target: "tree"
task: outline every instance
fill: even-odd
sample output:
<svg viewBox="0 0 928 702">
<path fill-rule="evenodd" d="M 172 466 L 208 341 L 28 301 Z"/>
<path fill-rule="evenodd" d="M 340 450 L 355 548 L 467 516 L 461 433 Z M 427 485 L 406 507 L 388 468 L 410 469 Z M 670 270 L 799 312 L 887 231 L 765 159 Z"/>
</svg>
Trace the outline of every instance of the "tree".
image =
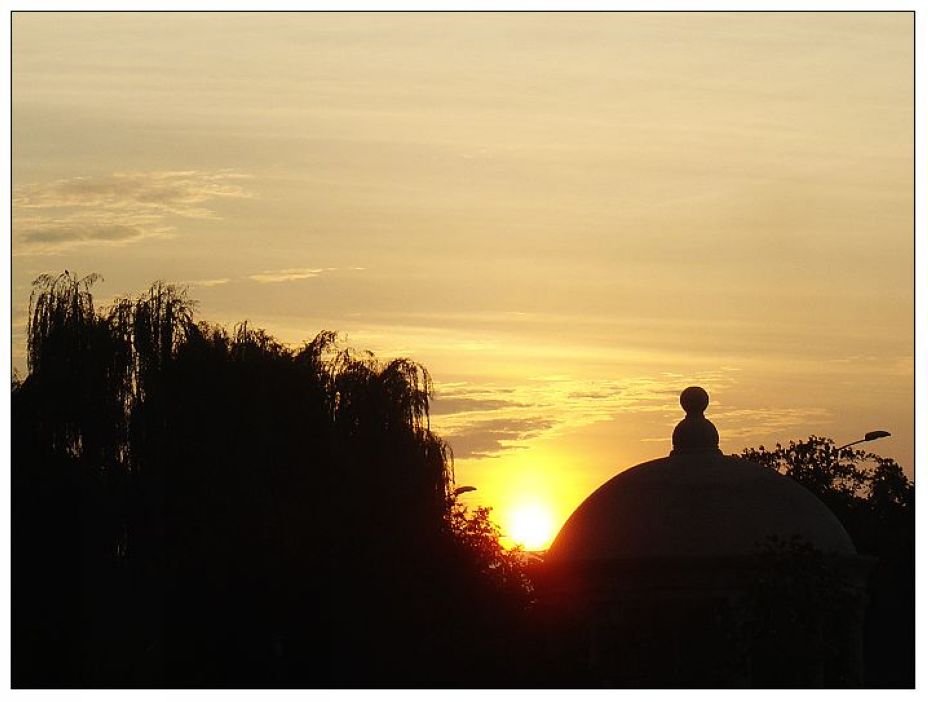
<svg viewBox="0 0 928 702">
<path fill-rule="evenodd" d="M 877 557 L 877 563 L 870 578 L 869 591 L 870 602 L 865 621 L 864 639 L 865 685 L 879 687 L 914 687 L 914 590 L 915 486 L 895 460 L 852 448 L 836 448 L 832 439 L 812 435 L 805 441 L 792 441 L 786 446 L 778 444 L 771 450 L 764 447 L 744 449 L 742 457 L 765 466 L 797 481 L 822 500 L 836 515 L 850 535 L 859 553 Z"/>
<path fill-rule="evenodd" d="M 79 278 L 67 273 L 37 278 L 30 303 L 28 377 L 13 385 L 13 680 L 15 686 L 297 686 L 442 684 L 491 679 L 497 633 L 521 615 L 529 595 L 517 555 L 504 552 L 484 509 L 468 514 L 455 499 L 452 453 L 429 426 L 430 377 L 424 367 L 405 358 L 382 363 L 371 355 L 339 347 L 334 332 L 325 331 L 296 349 L 245 323 L 228 330 L 195 319 L 195 304 L 181 288 L 156 282 L 143 294 L 98 310 L 90 293 L 97 276 Z"/>
</svg>

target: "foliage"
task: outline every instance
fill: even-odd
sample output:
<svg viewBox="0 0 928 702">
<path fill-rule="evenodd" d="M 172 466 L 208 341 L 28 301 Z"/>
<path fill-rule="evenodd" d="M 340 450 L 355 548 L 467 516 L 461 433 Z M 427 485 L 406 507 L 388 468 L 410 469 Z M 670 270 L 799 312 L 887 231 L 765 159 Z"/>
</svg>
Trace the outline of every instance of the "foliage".
<svg viewBox="0 0 928 702">
<path fill-rule="evenodd" d="M 27 378 L 13 383 L 13 485 L 14 685 L 296 686 L 437 683 L 490 675 L 497 650 L 488 632 L 520 617 L 529 594 L 517 555 L 503 551 L 485 509 L 469 514 L 456 502 L 450 449 L 429 427 L 430 376 L 422 366 L 404 358 L 386 362 L 338 346 L 335 333 L 326 330 L 294 350 L 244 322 L 230 330 L 194 320 L 195 305 L 183 289 L 157 282 L 137 298 L 119 298 L 107 309 L 96 309 L 90 290 L 97 277 L 79 278 L 68 273 L 37 278 L 30 304 Z"/>
<path fill-rule="evenodd" d="M 500 539 L 501 535 L 499 526 L 490 519 L 491 507 L 478 507 L 471 510 L 455 500 L 449 512 L 449 521 L 459 547 L 472 564 L 473 569 L 491 580 L 500 591 L 511 593 L 515 599 L 527 603 L 525 596 L 533 591 L 532 583 L 527 576 L 526 569 L 528 558 L 520 546 L 508 549 L 502 546 Z"/>
<path fill-rule="evenodd" d="M 844 651 L 848 638 L 848 624 L 854 621 L 861 596 L 850 583 L 841 565 L 796 537 L 788 540 L 772 537 L 760 545 L 755 579 L 750 590 L 749 628 L 752 638 L 752 672 L 754 684 L 761 687 L 854 687 L 860 685 L 859 672 L 848 665 Z"/>
<path fill-rule="evenodd" d="M 832 439 L 812 435 L 807 441 L 791 442 L 785 447 L 779 444 L 772 451 L 761 446 L 756 449 L 744 449 L 742 457 L 775 470 L 795 480 L 814 493 L 836 512 L 846 512 L 864 504 L 873 510 L 911 510 L 914 506 L 914 485 L 905 475 L 901 467 L 892 459 L 849 447 L 836 448 Z"/>
<path fill-rule="evenodd" d="M 765 466 L 799 482 L 824 502 L 840 520 L 860 553 L 875 557 L 876 564 L 869 580 L 869 601 L 864 628 L 865 685 L 880 687 L 911 687 L 914 683 L 914 554 L 915 486 L 895 460 L 852 448 L 836 448 L 832 439 L 812 435 L 805 441 L 791 441 L 786 447 L 779 444 L 773 449 L 744 449 L 742 457 Z M 764 556 L 767 578 L 763 579 L 757 611 L 768 613 L 768 623 L 796 638 L 808 633 L 807 628 L 847 603 L 837 582 L 824 582 L 826 572 L 820 554 L 807 553 L 797 544 L 769 544 Z"/>
</svg>

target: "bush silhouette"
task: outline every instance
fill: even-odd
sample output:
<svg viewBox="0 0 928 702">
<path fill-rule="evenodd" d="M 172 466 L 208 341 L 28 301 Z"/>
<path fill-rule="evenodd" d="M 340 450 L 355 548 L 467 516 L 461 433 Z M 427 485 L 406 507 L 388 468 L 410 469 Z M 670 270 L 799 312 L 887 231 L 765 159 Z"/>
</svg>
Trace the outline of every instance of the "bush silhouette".
<svg viewBox="0 0 928 702">
<path fill-rule="evenodd" d="M 875 687 L 915 687 L 915 487 L 893 459 L 852 448 L 836 448 L 832 439 L 811 435 L 806 441 L 792 441 L 786 446 L 778 444 L 773 448 L 744 449 L 742 457 L 768 467 L 796 480 L 822 500 L 835 514 L 849 533 L 859 553 L 878 558 L 868 584 L 869 603 L 864 624 L 864 685 Z"/>
</svg>

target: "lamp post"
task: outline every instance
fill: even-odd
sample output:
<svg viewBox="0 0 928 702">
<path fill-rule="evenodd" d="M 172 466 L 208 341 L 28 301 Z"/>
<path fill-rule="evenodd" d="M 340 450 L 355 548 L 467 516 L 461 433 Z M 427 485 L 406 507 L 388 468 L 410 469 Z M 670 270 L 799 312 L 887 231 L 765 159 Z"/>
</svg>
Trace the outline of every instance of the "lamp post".
<svg viewBox="0 0 928 702">
<path fill-rule="evenodd" d="M 857 444 L 891 436 L 890 432 L 882 430 L 874 430 L 866 433 L 863 438 L 846 444 L 835 449 L 836 452 Z"/>
<path fill-rule="evenodd" d="M 458 501 L 459 496 L 466 493 L 476 491 L 477 488 L 473 486 L 468 486 L 466 485 L 455 488 L 447 498 L 447 503 L 449 508 L 454 506 L 456 504 L 460 504 Z"/>
</svg>

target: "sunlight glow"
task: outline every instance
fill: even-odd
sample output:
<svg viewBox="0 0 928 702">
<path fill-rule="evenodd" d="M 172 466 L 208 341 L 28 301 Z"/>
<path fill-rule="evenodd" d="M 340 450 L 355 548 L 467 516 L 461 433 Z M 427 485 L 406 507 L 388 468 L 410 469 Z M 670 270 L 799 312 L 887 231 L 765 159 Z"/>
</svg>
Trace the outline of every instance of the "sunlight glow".
<svg viewBox="0 0 928 702">
<path fill-rule="evenodd" d="M 528 550 L 539 550 L 547 547 L 554 536 L 554 523 L 550 511 L 540 504 L 522 504 L 511 511 L 508 523 L 508 534 L 513 541 Z"/>
</svg>

